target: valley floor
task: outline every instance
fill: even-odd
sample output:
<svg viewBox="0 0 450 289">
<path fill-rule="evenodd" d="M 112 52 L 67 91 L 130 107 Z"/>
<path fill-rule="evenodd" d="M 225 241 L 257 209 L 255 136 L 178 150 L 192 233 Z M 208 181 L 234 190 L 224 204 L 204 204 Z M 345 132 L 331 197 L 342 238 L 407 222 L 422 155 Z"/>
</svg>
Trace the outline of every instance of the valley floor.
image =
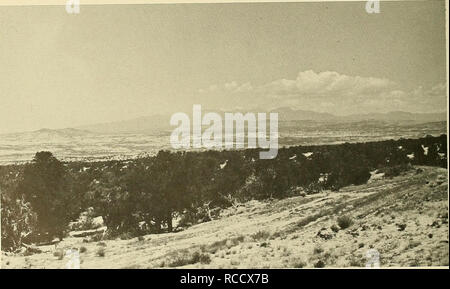
<svg viewBox="0 0 450 289">
<path fill-rule="evenodd" d="M 219 219 L 193 226 L 181 232 L 152 235 L 126 240 L 112 240 L 85 243 L 82 238 L 66 238 L 57 248 L 77 248 L 80 252 L 80 268 L 152 268 L 171 267 L 194 268 L 288 268 L 311 267 L 365 267 L 368 261 L 379 262 L 381 267 L 449 266 L 448 223 L 448 177 L 446 169 L 431 167 L 419 167 L 400 176 L 390 179 L 374 179 L 364 185 L 347 187 L 338 192 L 324 192 L 316 194 L 263 202 L 253 201 L 224 210 Z M 1 268 L 65 268 L 69 259 L 54 257 L 54 246 L 40 247 L 43 253 L 26 256 L 2 253 Z M 354 222 L 343 230 L 337 224 L 338 217 L 346 215 Z"/>
</svg>

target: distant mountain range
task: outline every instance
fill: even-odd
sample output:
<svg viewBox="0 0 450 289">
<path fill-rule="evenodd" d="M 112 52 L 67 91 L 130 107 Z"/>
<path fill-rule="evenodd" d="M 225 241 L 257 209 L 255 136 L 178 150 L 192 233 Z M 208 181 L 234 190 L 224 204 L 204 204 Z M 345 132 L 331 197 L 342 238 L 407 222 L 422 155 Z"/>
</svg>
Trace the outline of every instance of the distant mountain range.
<svg viewBox="0 0 450 289">
<path fill-rule="evenodd" d="M 269 111 L 278 113 L 279 121 L 299 121 L 303 120 L 318 121 L 330 121 L 334 120 L 338 117 L 334 115 L 329 113 L 323 113 L 305 110 L 297 110 L 287 107 L 284 107 L 276 109 Z"/>
<path fill-rule="evenodd" d="M 354 114 L 346 116 L 337 116 L 330 113 L 324 113 L 305 110 L 297 110 L 287 107 L 283 107 L 269 111 L 278 113 L 280 123 L 287 122 L 303 121 L 326 122 L 355 122 L 368 121 L 387 122 L 391 123 L 400 122 L 423 123 L 446 121 L 448 116 L 445 112 L 439 113 L 413 113 L 400 111 L 396 111 L 385 113 Z M 154 115 L 127 120 L 87 125 L 74 128 L 58 129 L 54 130 L 50 129 L 42 129 L 37 131 L 22 133 L 31 138 L 38 135 L 41 137 L 75 137 L 95 133 L 107 134 L 126 133 L 149 133 L 153 134 L 164 133 L 173 129 L 170 125 L 170 115 Z M 239 111 L 245 113 L 249 111 Z M 206 109 L 203 114 L 207 112 Z"/>
<path fill-rule="evenodd" d="M 409 121 L 420 123 L 443 121 L 447 121 L 447 115 L 445 112 L 439 113 L 413 113 L 400 111 L 396 111 L 385 113 L 354 114 L 346 116 L 337 116 L 330 113 L 322 113 L 304 110 L 296 110 L 288 107 L 284 107 L 270 111 L 273 112 L 278 112 L 280 121 L 297 121 L 301 120 L 324 121 L 324 122 L 329 121 L 355 122 L 364 121 L 384 121 L 388 122 Z"/>
<path fill-rule="evenodd" d="M 324 113 L 305 110 L 297 110 L 287 107 L 282 107 L 269 112 L 277 112 L 279 117 L 280 122 L 298 121 L 335 122 L 349 122 L 372 121 L 397 122 L 403 122 L 408 121 L 416 123 L 424 123 L 431 122 L 446 121 L 447 117 L 446 113 L 414 113 L 399 111 L 384 113 L 355 114 L 346 116 L 337 116 L 330 113 Z M 169 125 L 170 116 L 166 115 L 153 115 L 155 116 L 142 117 L 130 120 L 106 123 L 77 127 L 80 129 L 100 133 L 152 133 L 166 131 L 174 128 Z M 233 111 L 236 112 L 246 113 L 248 111 Z M 203 110 L 203 114 L 209 111 Z"/>
<path fill-rule="evenodd" d="M 90 131 L 79 129 L 72 128 L 56 129 L 52 129 L 44 128 L 35 131 L 4 134 L 3 135 L 11 138 L 18 137 L 22 139 L 31 139 L 29 140 L 38 139 L 48 139 L 63 138 L 67 138 L 80 137 L 88 135 L 94 135 L 94 133 Z"/>
<path fill-rule="evenodd" d="M 85 130 L 97 133 L 104 133 L 108 134 L 119 133 L 156 133 L 171 129 L 170 123 L 170 116 L 156 115 L 151 116 L 141 117 L 137 118 L 128 120 L 105 123 L 102 123 L 77 127 L 77 129 Z"/>
<path fill-rule="evenodd" d="M 447 121 L 447 113 L 414 113 L 399 111 L 393 111 L 395 112 L 383 113 L 356 114 L 347 116 L 341 118 L 347 121 L 353 121 L 374 120 L 390 122 L 405 121 L 410 121 L 419 123 L 434 122 Z"/>
</svg>

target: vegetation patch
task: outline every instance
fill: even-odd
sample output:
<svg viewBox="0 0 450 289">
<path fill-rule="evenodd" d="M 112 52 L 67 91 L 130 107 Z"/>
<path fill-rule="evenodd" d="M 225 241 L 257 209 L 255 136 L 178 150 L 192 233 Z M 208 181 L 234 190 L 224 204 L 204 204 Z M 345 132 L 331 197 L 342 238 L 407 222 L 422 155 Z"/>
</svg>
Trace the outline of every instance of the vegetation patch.
<svg viewBox="0 0 450 289">
<path fill-rule="evenodd" d="M 168 263 L 168 267 L 180 267 L 184 266 L 199 263 L 204 264 L 208 264 L 212 261 L 209 255 L 201 252 L 196 251 L 192 255 L 186 254 L 188 255 L 182 256 L 178 255 L 172 260 Z"/>
<path fill-rule="evenodd" d="M 250 200 L 284 199 L 299 191 L 314 193 L 326 190 L 337 191 L 346 186 L 364 184 L 369 180 L 371 171 L 383 172 L 386 177 L 396 176 L 416 165 L 447 167 L 447 135 L 416 139 L 406 139 L 335 145 L 295 146 L 279 149 L 277 158 L 272 160 L 259 159 L 259 149 L 233 150 L 229 151 L 177 152 L 161 151 L 155 156 L 138 158 L 133 160 L 116 160 L 93 162 L 61 162 L 49 151 L 37 152 L 31 162 L 20 165 L 0 166 L 1 208 L 1 250 L 11 252 L 21 248 L 23 244 L 47 243 L 56 238 L 62 240 L 69 229 L 69 223 L 79 219 L 82 212 L 89 212 L 87 221 L 78 228 L 91 228 L 95 226 L 89 218 L 100 215 L 108 230 L 106 235 L 99 234 L 90 238 L 94 241 L 110 238 L 128 239 L 146 234 L 178 231 L 173 224 L 174 217 L 187 219 L 186 225 L 213 220 L 222 209 Z M 325 215 L 330 215 L 343 208 L 338 207 L 307 217 L 296 225 L 301 228 Z M 353 202 L 354 208 L 384 196 L 386 194 L 375 194 L 364 199 Z M 430 187 L 439 185 L 444 180 L 438 180 L 435 185 L 430 182 Z M 312 153 L 308 158 L 303 153 Z M 265 235 L 255 237 L 262 240 Z"/>
<path fill-rule="evenodd" d="M 338 226 L 342 229 L 345 229 L 349 227 L 353 224 L 353 220 L 350 216 L 346 215 L 344 215 L 337 218 L 337 222 Z"/>
</svg>

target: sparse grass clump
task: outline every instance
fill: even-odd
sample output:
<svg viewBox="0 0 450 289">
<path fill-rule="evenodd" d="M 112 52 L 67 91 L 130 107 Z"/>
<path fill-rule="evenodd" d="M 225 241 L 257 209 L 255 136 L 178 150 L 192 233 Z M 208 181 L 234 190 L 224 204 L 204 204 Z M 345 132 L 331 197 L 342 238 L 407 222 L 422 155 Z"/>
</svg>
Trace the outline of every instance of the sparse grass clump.
<svg viewBox="0 0 450 289">
<path fill-rule="evenodd" d="M 352 267 L 365 267 L 365 263 L 363 258 L 362 257 L 362 256 L 357 257 L 353 256 L 352 256 L 349 261 L 349 266 Z"/>
<path fill-rule="evenodd" d="M 314 214 L 316 215 L 311 215 L 304 218 L 297 223 L 297 227 L 301 228 L 314 221 L 322 216 L 321 214 Z"/>
<path fill-rule="evenodd" d="M 204 264 L 209 264 L 211 261 L 209 254 L 207 254 L 196 251 L 194 254 L 186 256 L 178 256 L 168 264 L 168 267 L 179 267 L 187 265 L 199 263 Z"/>
<path fill-rule="evenodd" d="M 272 236 L 274 239 L 278 238 L 282 238 L 283 237 L 281 233 L 282 232 L 275 232 Z"/>
<path fill-rule="evenodd" d="M 339 228 L 337 225 L 333 224 L 330 228 L 333 232 L 337 233 L 340 229 Z"/>
<path fill-rule="evenodd" d="M 81 249 L 80 250 L 79 249 L 80 253 L 85 253 L 87 250 L 87 248 L 83 246 L 79 248 Z"/>
<path fill-rule="evenodd" d="M 105 257 L 105 250 L 102 246 L 100 249 L 99 247 L 96 253 L 96 256 L 101 257 Z"/>
<path fill-rule="evenodd" d="M 317 268 L 323 268 L 325 267 L 325 263 L 321 260 L 320 260 L 314 264 L 314 267 Z"/>
<path fill-rule="evenodd" d="M 57 249 L 57 250 L 53 252 L 53 256 L 56 257 L 57 257 L 58 260 L 62 260 L 64 257 L 64 251 L 61 249 Z"/>
<path fill-rule="evenodd" d="M 290 268 L 302 268 L 306 267 L 307 264 L 306 263 L 303 259 L 299 258 L 295 258 L 291 261 L 290 266 Z"/>
<path fill-rule="evenodd" d="M 265 231 L 258 231 L 258 232 L 252 235 L 251 237 L 256 241 L 262 240 L 266 240 L 272 235 L 269 232 Z"/>
<path fill-rule="evenodd" d="M 192 257 L 192 261 L 195 265 L 195 263 L 207 264 L 211 263 L 211 259 L 209 255 L 209 254 L 200 253 L 198 251 L 194 253 Z"/>
<path fill-rule="evenodd" d="M 313 215 L 310 215 L 300 220 L 296 225 L 298 228 L 302 228 L 311 223 L 325 216 L 331 215 L 335 213 L 334 211 L 340 210 L 343 206 L 342 203 L 331 210 L 322 210 L 317 213 Z"/>
<path fill-rule="evenodd" d="M 202 251 L 206 251 L 212 254 L 214 254 L 218 251 L 225 248 L 229 249 L 233 247 L 238 245 L 240 243 L 244 242 L 245 238 L 245 236 L 241 235 L 230 239 L 226 239 L 219 241 L 217 241 L 208 246 L 201 249 Z"/>
<path fill-rule="evenodd" d="M 264 242 L 260 244 L 260 247 L 265 248 L 269 247 L 270 243 Z"/>
<path fill-rule="evenodd" d="M 338 226 L 342 229 L 345 229 L 349 227 L 353 224 L 353 220 L 350 216 L 344 215 L 339 217 L 338 216 L 337 222 Z"/>
<path fill-rule="evenodd" d="M 216 241 L 211 244 L 208 249 L 204 249 L 214 254 L 215 253 L 219 250 L 226 246 L 227 239 L 223 239 L 225 240 L 217 241 Z"/>
<path fill-rule="evenodd" d="M 245 240 L 245 236 L 241 235 L 235 238 L 235 239 L 239 244 L 239 242 L 243 242 Z"/>
<path fill-rule="evenodd" d="M 324 252 L 324 249 L 320 246 L 316 246 L 314 249 L 314 254 L 320 254 Z"/>
</svg>

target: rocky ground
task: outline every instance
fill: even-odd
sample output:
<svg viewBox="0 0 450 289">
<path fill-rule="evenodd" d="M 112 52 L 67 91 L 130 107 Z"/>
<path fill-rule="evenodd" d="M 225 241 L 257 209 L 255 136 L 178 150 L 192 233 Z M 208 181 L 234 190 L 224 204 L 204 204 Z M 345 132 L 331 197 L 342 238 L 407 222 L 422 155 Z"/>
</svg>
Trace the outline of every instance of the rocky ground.
<svg viewBox="0 0 450 289">
<path fill-rule="evenodd" d="M 419 167 L 391 180 L 377 176 L 364 185 L 347 187 L 338 192 L 329 192 L 264 202 L 254 201 L 224 210 L 219 219 L 196 225 L 180 232 L 145 236 L 128 240 L 110 240 L 95 242 L 86 242 L 86 238 L 69 237 L 56 246 L 39 247 L 42 253 L 27 255 L 2 253 L 1 268 L 65 268 L 71 259 L 60 253 L 73 248 L 79 252 L 80 268 L 151 268 L 172 267 L 195 268 L 289 268 L 312 267 L 365 267 L 368 262 L 382 267 L 445 266 L 449 265 L 448 222 L 448 179 L 447 170 L 439 168 Z"/>
</svg>

